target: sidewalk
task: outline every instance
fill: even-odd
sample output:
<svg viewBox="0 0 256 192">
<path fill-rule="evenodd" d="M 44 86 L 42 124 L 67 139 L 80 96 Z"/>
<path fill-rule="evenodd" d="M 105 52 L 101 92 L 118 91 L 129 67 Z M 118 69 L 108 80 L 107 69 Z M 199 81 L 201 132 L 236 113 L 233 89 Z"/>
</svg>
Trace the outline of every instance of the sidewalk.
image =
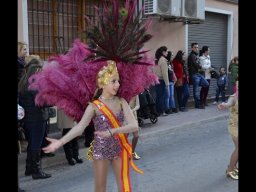
<svg viewBox="0 0 256 192">
<path fill-rule="evenodd" d="M 205 109 L 199 109 L 191 108 L 186 112 L 180 112 L 171 114 L 167 116 L 159 116 L 157 124 L 152 124 L 149 119 L 145 120 L 140 132 L 140 139 L 151 137 L 156 137 L 171 131 L 175 131 L 175 129 L 189 128 L 189 126 L 193 127 L 200 124 L 219 120 L 224 119 L 228 119 L 229 114 L 229 110 L 218 111 L 216 105 L 209 104 Z M 55 166 L 61 164 L 66 164 L 68 165 L 64 154 L 63 147 L 62 147 L 56 151 L 54 157 L 48 157 L 42 159 L 42 164 L 43 168 Z M 26 152 L 22 152 L 18 158 L 18 173 L 23 176 L 25 171 Z M 79 143 L 80 149 L 80 155 L 84 160 L 85 162 L 89 160 L 86 159 L 87 150 L 84 146 L 84 140 L 81 138 Z M 59 138 L 62 134 L 59 132 L 49 135 L 49 137 Z"/>
</svg>

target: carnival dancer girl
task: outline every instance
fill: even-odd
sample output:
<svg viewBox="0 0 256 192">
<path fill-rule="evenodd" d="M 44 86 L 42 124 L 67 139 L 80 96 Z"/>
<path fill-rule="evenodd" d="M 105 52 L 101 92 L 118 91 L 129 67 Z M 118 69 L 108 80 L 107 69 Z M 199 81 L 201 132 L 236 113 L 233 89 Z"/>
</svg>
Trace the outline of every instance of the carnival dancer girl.
<svg viewBox="0 0 256 192">
<path fill-rule="evenodd" d="M 66 135 L 59 139 L 55 139 L 47 138 L 52 143 L 43 149 L 46 153 L 54 151 L 75 137 L 82 134 L 84 130 L 89 124 L 92 119 L 95 127 L 93 147 L 89 156 L 93 161 L 93 166 L 95 178 L 95 192 L 105 192 L 106 190 L 108 167 L 112 165 L 116 179 L 118 192 L 132 192 L 129 175 L 129 164 L 137 173 L 144 173 L 134 163 L 132 156 L 132 148 L 127 139 L 127 134 L 138 130 L 138 125 L 128 104 L 132 98 L 158 82 L 158 77 L 151 71 L 154 64 L 154 59 L 149 57 L 145 52 L 149 51 L 142 48 L 145 42 L 151 39 L 151 35 L 147 33 L 148 24 L 147 20 L 140 21 L 140 14 L 135 14 L 136 6 L 136 1 L 125 0 L 125 7 L 120 6 L 118 0 L 103 1 L 103 9 L 96 9 L 98 21 L 97 25 L 90 26 L 87 32 L 90 39 L 89 46 L 76 39 L 72 47 L 66 54 L 55 56 L 50 58 L 42 71 L 30 78 L 30 89 L 39 91 L 35 100 L 38 105 L 48 104 L 53 105 L 62 110 L 69 116 L 79 123 L 70 130 Z"/>
<path fill-rule="evenodd" d="M 229 164 L 227 169 L 226 172 L 227 177 L 229 177 L 235 180 L 238 180 L 239 178 L 239 173 L 237 165 L 238 163 L 238 151 L 239 147 L 238 138 L 238 112 L 239 114 L 238 107 L 238 79 L 237 77 L 236 84 L 236 91 L 232 96 L 231 94 L 226 104 L 224 102 L 216 106 L 220 110 L 230 108 L 230 115 L 228 127 L 229 134 L 231 135 L 235 148 L 231 155 Z"/>
<path fill-rule="evenodd" d="M 128 104 L 124 99 L 116 96 L 117 93 L 120 86 L 119 79 L 119 75 L 114 61 L 109 61 L 107 67 L 105 66 L 100 70 L 97 76 L 97 85 L 98 89 L 93 100 L 89 104 L 80 122 L 69 131 L 65 136 L 58 140 L 47 138 L 52 144 L 42 149 L 47 153 L 55 151 L 58 148 L 74 138 L 82 134 L 84 130 L 89 124 L 92 118 L 95 126 L 95 133 L 93 155 L 93 165 L 95 177 L 95 192 L 101 192 L 106 191 L 106 188 L 108 169 L 111 163 L 117 181 L 118 191 L 122 191 L 121 171 L 122 167 L 122 160 L 121 155 L 122 149 L 122 145 L 128 144 L 125 140 L 121 145 L 119 142 L 125 135 L 121 133 L 130 133 L 138 130 L 138 125 Z M 128 124 L 123 124 L 125 120 Z M 117 127 L 112 127 L 117 123 Z M 112 122 L 114 118 L 116 122 Z M 125 161 L 129 161 L 127 157 Z"/>
</svg>

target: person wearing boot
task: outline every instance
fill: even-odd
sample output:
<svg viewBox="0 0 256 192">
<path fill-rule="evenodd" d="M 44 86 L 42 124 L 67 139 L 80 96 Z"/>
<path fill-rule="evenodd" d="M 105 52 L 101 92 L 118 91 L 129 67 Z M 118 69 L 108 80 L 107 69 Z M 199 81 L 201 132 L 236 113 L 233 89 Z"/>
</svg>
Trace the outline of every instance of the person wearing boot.
<svg viewBox="0 0 256 192">
<path fill-rule="evenodd" d="M 48 111 L 47 107 L 42 106 L 38 106 L 35 104 L 35 100 L 37 92 L 35 91 L 29 90 L 29 78 L 33 75 L 38 72 L 42 69 L 41 61 L 38 55 L 30 55 L 31 58 L 28 63 L 26 63 L 23 74 L 20 80 L 18 85 L 19 103 L 24 109 L 26 113 L 25 117 L 23 118 L 25 134 L 28 142 L 25 175 L 28 176 L 32 175 L 32 179 L 43 179 L 51 177 L 51 175 L 46 173 L 42 171 L 41 166 L 41 147 L 43 140 L 44 134 L 47 127 L 47 121 L 49 117 Z"/>
<path fill-rule="evenodd" d="M 70 165 L 74 165 L 77 163 L 83 163 L 83 161 L 79 156 L 79 152 L 78 139 L 77 137 L 68 142 L 63 146 L 66 158 L 69 164 Z M 74 125 L 75 124 L 74 120 L 66 115 L 62 110 L 58 109 L 57 112 L 57 124 L 58 128 L 62 129 L 62 136 L 66 135 L 71 129 Z"/>
</svg>

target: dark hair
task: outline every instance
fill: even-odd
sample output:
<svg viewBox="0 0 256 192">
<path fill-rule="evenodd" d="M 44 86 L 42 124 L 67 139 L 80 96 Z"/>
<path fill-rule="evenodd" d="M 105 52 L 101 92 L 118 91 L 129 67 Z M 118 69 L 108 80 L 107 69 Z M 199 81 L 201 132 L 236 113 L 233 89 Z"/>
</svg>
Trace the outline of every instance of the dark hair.
<svg viewBox="0 0 256 192">
<path fill-rule="evenodd" d="M 155 54 L 156 64 L 157 64 L 161 56 L 163 56 L 163 51 L 167 51 L 167 47 L 165 46 L 161 46 L 161 47 L 157 49 Z"/>
<path fill-rule="evenodd" d="M 93 97 L 91 101 L 97 100 L 100 96 L 102 93 L 103 89 L 101 88 L 97 88 Z"/>
<path fill-rule="evenodd" d="M 236 56 L 231 60 L 234 62 L 239 61 L 238 57 Z"/>
<path fill-rule="evenodd" d="M 200 49 L 199 56 L 200 56 L 204 55 L 202 54 L 209 50 L 209 47 L 207 46 L 203 46 L 202 49 L 201 51 Z"/>
<path fill-rule="evenodd" d="M 168 61 L 169 63 L 171 61 L 172 53 L 171 51 L 168 51 L 166 58 Z"/>
<path fill-rule="evenodd" d="M 223 66 L 222 65 L 219 69 L 219 73 L 223 67 L 225 71 L 225 67 Z"/>
<path fill-rule="evenodd" d="M 194 45 L 198 45 L 198 43 L 194 42 L 195 43 L 191 43 L 191 47 L 192 49 Z"/>
<path fill-rule="evenodd" d="M 179 50 L 176 55 L 175 58 L 177 60 L 181 62 L 183 59 L 184 52 L 181 50 Z"/>
</svg>

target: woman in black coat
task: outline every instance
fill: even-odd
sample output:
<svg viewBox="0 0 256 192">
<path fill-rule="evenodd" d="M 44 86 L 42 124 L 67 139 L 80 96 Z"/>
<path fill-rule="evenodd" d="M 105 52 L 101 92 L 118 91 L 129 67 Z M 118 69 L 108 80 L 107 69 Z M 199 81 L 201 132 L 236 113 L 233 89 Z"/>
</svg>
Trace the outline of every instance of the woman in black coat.
<svg viewBox="0 0 256 192">
<path fill-rule="evenodd" d="M 20 80 L 18 87 L 19 99 L 19 103 L 24 109 L 26 114 L 23 120 L 26 137 L 28 141 L 27 154 L 25 176 L 32 175 L 32 179 L 42 179 L 51 177 L 51 175 L 43 172 L 41 169 L 41 157 L 40 153 L 45 131 L 47 127 L 47 121 L 49 118 L 48 107 L 42 107 L 36 106 L 35 101 L 35 97 L 37 93 L 28 89 L 29 84 L 28 81 L 31 76 L 41 70 L 42 68 L 41 62 L 38 56 L 36 57 L 31 54 L 31 60 L 25 66 L 23 75 Z"/>
</svg>

